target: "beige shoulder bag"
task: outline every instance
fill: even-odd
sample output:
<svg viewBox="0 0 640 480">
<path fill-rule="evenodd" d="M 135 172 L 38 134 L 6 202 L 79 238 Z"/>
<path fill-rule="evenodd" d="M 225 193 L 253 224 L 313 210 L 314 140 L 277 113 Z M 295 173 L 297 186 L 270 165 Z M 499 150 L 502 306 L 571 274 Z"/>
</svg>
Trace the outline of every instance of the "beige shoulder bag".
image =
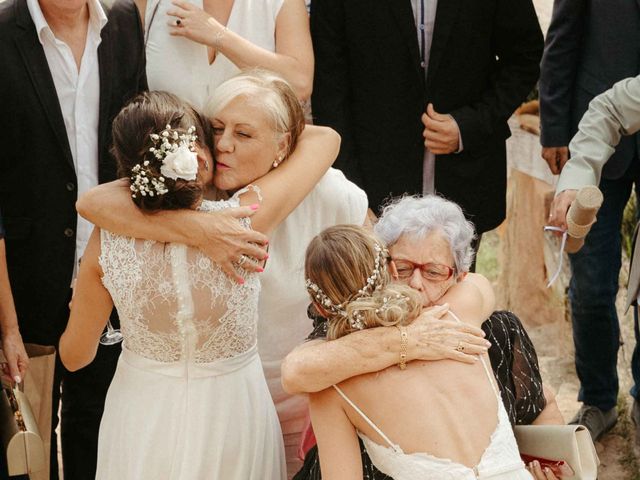
<svg viewBox="0 0 640 480">
<path fill-rule="evenodd" d="M 42 470 L 46 467 L 45 448 L 37 426 L 36 420 L 26 395 L 17 388 L 3 387 L 0 393 L 0 439 L 7 458 L 8 473 L 10 476 L 34 473 Z"/>
<path fill-rule="evenodd" d="M 25 348 L 30 359 L 29 369 L 22 385 L 24 391 L 11 388 L 5 385 L 0 386 L 0 454 L 6 457 L 10 475 L 30 474 L 31 480 L 47 480 L 49 476 L 49 458 L 51 427 L 51 400 L 55 363 L 55 348 L 51 346 L 44 346 L 26 343 Z M 6 361 L 0 348 L 0 363 Z"/>
</svg>

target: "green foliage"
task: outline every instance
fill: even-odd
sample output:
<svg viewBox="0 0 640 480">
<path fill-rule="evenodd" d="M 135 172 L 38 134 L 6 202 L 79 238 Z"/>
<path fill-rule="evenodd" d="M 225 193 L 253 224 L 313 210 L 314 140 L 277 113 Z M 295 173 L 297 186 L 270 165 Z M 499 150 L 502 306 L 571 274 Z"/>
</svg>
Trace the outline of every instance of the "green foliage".
<svg viewBox="0 0 640 480">
<path fill-rule="evenodd" d="M 632 245 L 633 241 L 633 237 L 638 219 L 638 208 L 636 195 L 634 191 L 625 208 L 622 221 L 622 244 L 623 250 L 626 254 L 627 258 L 631 258 Z"/>
<path fill-rule="evenodd" d="M 492 282 L 496 282 L 499 275 L 498 253 L 499 245 L 499 238 L 496 230 L 484 233 L 481 241 L 476 263 L 476 271 L 482 274 Z"/>
</svg>

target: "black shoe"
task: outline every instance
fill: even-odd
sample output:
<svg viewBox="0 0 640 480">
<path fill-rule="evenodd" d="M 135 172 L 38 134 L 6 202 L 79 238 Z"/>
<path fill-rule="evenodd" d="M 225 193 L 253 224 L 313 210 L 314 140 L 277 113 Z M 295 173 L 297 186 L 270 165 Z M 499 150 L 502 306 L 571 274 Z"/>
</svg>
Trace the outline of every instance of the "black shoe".
<svg viewBox="0 0 640 480">
<path fill-rule="evenodd" d="M 618 416 L 617 410 L 615 407 L 607 411 L 603 411 L 596 407 L 595 406 L 583 405 L 569 424 L 579 424 L 585 426 L 590 432 L 594 442 L 598 440 L 606 433 L 612 429 L 616 425 Z"/>
<path fill-rule="evenodd" d="M 635 438 L 636 448 L 640 449 L 640 402 L 638 399 L 634 399 L 631 413 L 631 417 L 633 422 L 635 426 Z"/>
</svg>

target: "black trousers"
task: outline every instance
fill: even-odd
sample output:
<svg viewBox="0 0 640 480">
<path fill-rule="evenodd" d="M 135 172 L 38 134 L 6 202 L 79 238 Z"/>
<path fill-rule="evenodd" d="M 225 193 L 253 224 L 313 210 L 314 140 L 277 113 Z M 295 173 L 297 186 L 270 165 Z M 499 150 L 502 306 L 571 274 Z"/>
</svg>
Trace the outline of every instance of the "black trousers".
<svg viewBox="0 0 640 480">
<path fill-rule="evenodd" d="M 61 440 L 64 478 L 75 480 L 94 480 L 96 472 L 98 435 L 107 391 L 113 377 L 121 350 L 120 344 L 109 346 L 100 345 L 95 359 L 90 365 L 76 372 L 67 372 L 59 361 L 56 368 L 61 374 Z M 57 456 L 52 439 L 52 469 L 57 467 Z M 58 479 L 57 469 L 55 475 L 51 472 L 51 480 Z M 51 423 L 58 423 L 57 415 L 53 415 Z"/>
</svg>

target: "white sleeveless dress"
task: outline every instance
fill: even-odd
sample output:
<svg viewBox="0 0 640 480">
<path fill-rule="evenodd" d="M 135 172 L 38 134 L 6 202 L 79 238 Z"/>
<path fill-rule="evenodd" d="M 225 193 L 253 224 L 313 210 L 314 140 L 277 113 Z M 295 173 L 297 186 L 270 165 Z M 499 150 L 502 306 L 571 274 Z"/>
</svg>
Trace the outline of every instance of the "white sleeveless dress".
<svg viewBox="0 0 640 480">
<path fill-rule="evenodd" d="M 207 47 L 184 38 L 170 36 L 167 23 L 171 18 L 166 13 L 172 6 L 171 0 L 149 0 L 146 7 L 145 20 L 146 65 L 148 82 L 150 90 L 166 90 L 187 100 L 200 110 L 204 107 L 207 99 L 217 86 L 241 71 L 232 62 L 220 53 L 213 63 L 209 65 Z M 256 45 L 270 51 L 275 52 L 275 34 L 276 20 L 284 0 L 234 0 L 228 23 L 227 28 Z M 203 9 L 203 0 L 187 0 L 197 6 Z"/>
<path fill-rule="evenodd" d="M 480 357 L 488 379 L 496 396 L 498 417 L 496 427 L 478 465 L 472 468 L 445 458 L 441 458 L 425 453 L 406 454 L 397 443 L 392 442 L 372 420 L 337 386 L 333 386 L 343 399 L 377 432 L 387 445 L 381 445 L 373 441 L 361 432 L 357 434 L 362 440 L 372 462 L 379 471 L 397 480 L 534 480 L 521 459 L 510 422 L 499 392 L 484 358 Z"/>
<path fill-rule="evenodd" d="M 245 285 L 239 285 L 228 279 L 222 271 L 198 250 L 177 244 L 165 244 L 119 236 L 102 230 L 100 264 L 104 272 L 103 283 L 110 293 L 119 312 L 124 342 L 116 373 L 108 392 L 99 434 L 97 480 L 282 480 L 286 475 L 281 430 L 265 380 L 257 350 L 257 309 L 260 286 L 257 274 L 244 273 Z M 233 197 L 230 201 L 204 202 L 200 210 L 213 211 L 239 204 Z"/>
</svg>

